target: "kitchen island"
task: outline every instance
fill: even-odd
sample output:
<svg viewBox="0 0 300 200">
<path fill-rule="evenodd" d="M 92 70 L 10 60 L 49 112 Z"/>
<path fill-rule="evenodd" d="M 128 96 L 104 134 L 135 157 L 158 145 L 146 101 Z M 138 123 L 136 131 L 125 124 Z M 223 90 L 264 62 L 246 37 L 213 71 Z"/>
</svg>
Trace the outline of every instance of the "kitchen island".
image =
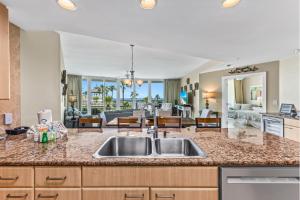
<svg viewBox="0 0 300 200">
<path fill-rule="evenodd" d="M 8 137 L 5 141 L 0 141 L 0 199 L 20 198 L 28 200 L 52 199 L 61 200 L 125 200 L 131 199 L 146 200 L 174 199 L 179 200 L 218 200 L 221 194 L 220 167 L 227 167 L 243 168 L 248 167 L 292 168 L 299 167 L 300 143 L 287 139 L 263 133 L 255 129 L 224 129 L 220 132 L 208 131 L 204 132 L 192 127 L 183 129 L 159 129 L 159 137 L 163 137 L 163 131 L 168 131 L 167 137 L 187 138 L 191 139 L 206 153 L 206 157 L 137 157 L 94 158 L 92 156 L 107 139 L 113 136 L 148 136 L 146 130 L 132 129 L 102 129 L 98 132 L 84 132 L 78 133 L 75 129 L 69 131 L 68 140 L 45 144 L 35 143 L 24 135 Z"/>
</svg>

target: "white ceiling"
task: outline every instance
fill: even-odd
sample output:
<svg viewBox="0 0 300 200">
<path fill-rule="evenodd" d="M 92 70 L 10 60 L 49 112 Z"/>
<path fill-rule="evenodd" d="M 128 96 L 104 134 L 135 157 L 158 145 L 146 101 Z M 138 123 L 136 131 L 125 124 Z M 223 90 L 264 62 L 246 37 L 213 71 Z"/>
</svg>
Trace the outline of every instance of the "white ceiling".
<svg viewBox="0 0 300 200">
<path fill-rule="evenodd" d="M 222 61 L 239 65 L 249 64 L 278 59 L 291 55 L 299 46 L 299 0 L 242 0 L 237 7 L 230 9 L 222 9 L 220 0 L 159 0 L 156 8 L 152 10 L 144 10 L 139 7 L 139 0 L 75 0 L 79 10 L 73 12 L 69 12 L 62 9 L 56 4 L 56 0 L 0 0 L 3 3 L 9 7 L 11 21 L 27 30 L 53 30 L 86 35 L 127 44 L 134 43 L 139 46 L 196 57 Z M 174 57 L 170 56 L 170 61 L 165 62 L 171 62 Z"/>
<path fill-rule="evenodd" d="M 120 43 L 76 34 L 64 33 L 60 33 L 61 43 L 65 66 L 68 73 L 90 76 L 119 77 L 124 77 L 125 73 L 130 69 L 131 63 L 131 49 L 129 44 Z M 134 68 L 136 77 L 147 79 L 155 79 L 178 78 L 197 68 L 208 61 L 208 60 L 200 58 L 176 54 L 160 50 L 156 50 L 137 46 L 134 49 Z"/>
</svg>

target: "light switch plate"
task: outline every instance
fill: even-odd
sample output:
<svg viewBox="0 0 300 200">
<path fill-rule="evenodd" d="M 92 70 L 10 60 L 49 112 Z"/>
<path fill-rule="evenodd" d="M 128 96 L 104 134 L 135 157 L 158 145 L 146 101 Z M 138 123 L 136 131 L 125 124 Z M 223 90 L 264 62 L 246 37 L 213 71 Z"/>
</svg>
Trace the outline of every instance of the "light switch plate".
<svg viewBox="0 0 300 200">
<path fill-rule="evenodd" d="M 12 113 L 4 113 L 4 124 L 7 125 L 11 125 L 13 122 L 13 118 Z"/>
</svg>

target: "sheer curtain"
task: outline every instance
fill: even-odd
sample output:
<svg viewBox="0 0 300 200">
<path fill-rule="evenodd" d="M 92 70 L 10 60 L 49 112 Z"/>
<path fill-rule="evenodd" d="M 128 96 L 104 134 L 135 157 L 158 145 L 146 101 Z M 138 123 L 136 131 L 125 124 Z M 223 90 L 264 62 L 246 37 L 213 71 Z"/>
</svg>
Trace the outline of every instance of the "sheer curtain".
<svg viewBox="0 0 300 200">
<path fill-rule="evenodd" d="M 180 89 L 181 85 L 180 79 L 168 79 L 164 80 L 164 94 L 165 102 L 168 103 L 172 103 L 174 105 L 178 102 L 180 93 Z"/>
<path fill-rule="evenodd" d="M 244 102 L 244 97 L 243 84 L 243 80 L 234 80 L 234 84 L 235 96 L 235 102 L 238 104 L 243 104 Z"/>
<path fill-rule="evenodd" d="M 81 103 L 82 85 L 82 77 L 77 75 L 68 75 L 67 78 L 68 86 L 68 90 L 67 95 L 76 95 L 77 97 L 77 101 L 74 105 L 74 107 L 80 110 L 81 110 Z M 66 103 L 69 108 L 71 106 L 69 102 Z M 67 96 L 67 101 L 68 101 L 68 97 Z"/>
</svg>

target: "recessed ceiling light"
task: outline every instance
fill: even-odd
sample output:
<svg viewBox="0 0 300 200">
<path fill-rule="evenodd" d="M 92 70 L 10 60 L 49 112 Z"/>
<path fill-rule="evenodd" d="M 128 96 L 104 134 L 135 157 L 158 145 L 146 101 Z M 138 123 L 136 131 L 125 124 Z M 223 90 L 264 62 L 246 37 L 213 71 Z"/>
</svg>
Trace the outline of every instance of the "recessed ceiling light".
<svg viewBox="0 0 300 200">
<path fill-rule="evenodd" d="M 140 6 L 144 9 L 153 9 L 156 5 L 157 4 L 157 0 L 140 0 Z"/>
<path fill-rule="evenodd" d="M 72 11 L 75 11 L 77 8 L 76 4 L 71 0 L 57 0 L 57 2 L 60 6 L 61 7 L 64 9 Z"/>
<path fill-rule="evenodd" d="M 240 1 L 241 0 L 223 0 L 223 7 L 226 8 L 231 8 L 237 5 Z"/>
</svg>

